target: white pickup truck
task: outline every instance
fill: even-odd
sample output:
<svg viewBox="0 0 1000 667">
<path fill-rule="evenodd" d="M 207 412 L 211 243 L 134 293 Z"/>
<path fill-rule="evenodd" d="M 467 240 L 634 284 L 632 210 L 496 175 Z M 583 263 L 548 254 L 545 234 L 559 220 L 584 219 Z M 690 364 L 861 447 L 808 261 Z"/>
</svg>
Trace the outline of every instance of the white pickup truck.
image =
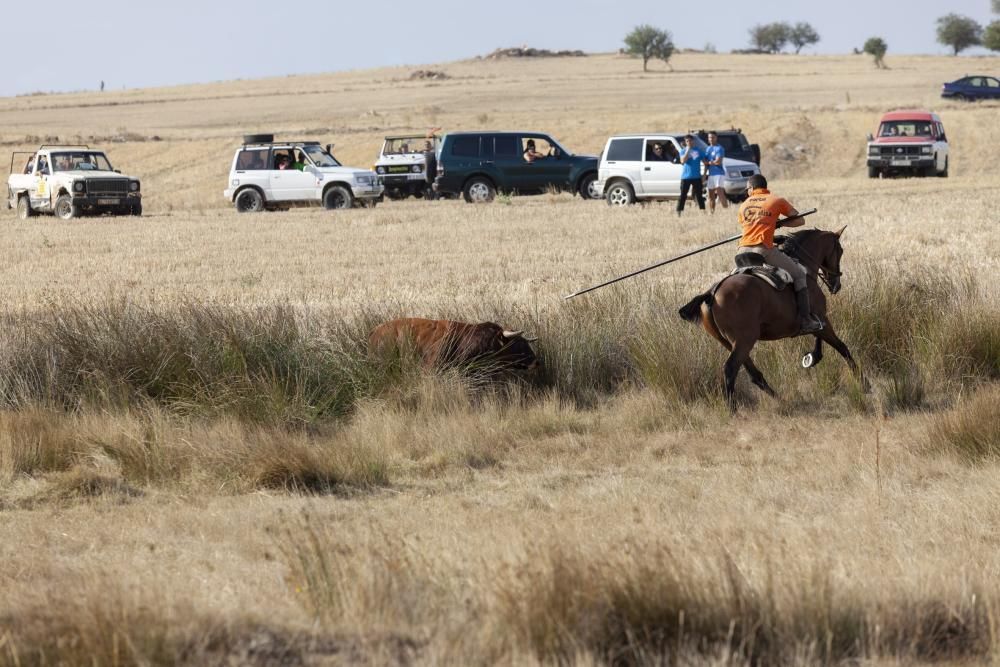
<svg viewBox="0 0 1000 667">
<path fill-rule="evenodd" d="M 58 146 L 44 145 L 34 152 L 15 152 L 12 157 L 8 187 L 7 207 L 15 209 L 19 218 L 26 219 L 38 213 L 54 214 L 61 219 L 68 220 L 85 214 L 142 215 L 141 183 L 138 179 L 123 175 L 112 167 L 104 152 L 84 146 Z M 27 157 L 22 167 L 18 160 L 18 156 Z"/>
</svg>

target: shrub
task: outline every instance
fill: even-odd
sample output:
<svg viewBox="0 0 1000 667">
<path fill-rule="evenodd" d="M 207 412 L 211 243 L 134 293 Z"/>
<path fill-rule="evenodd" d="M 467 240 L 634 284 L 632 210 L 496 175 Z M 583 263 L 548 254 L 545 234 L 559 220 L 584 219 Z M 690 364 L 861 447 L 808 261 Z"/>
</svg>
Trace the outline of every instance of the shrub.
<svg viewBox="0 0 1000 667">
<path fill-rule="evenodd" d="M 929 432 L 929 441 L 932 448 L 953 453 L 968 461 L 996 460 L 1000 455 L 1000 386 L 994 385 L 980 391 L 951 410 L 934 417 Z"/>
</svg>

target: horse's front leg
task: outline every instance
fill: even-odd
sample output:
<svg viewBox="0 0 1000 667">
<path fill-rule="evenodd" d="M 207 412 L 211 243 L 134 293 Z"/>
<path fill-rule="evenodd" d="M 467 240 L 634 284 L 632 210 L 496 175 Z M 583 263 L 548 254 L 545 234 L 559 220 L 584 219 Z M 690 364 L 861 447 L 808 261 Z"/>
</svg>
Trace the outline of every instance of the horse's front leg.
<svg viewBox="0 0 1000 667">
<path fill-rule="evenodd" d="M 824 341 L 832 347 L 844 358 L 850 369 L 856 378 L 861 384 L 864 392 L 870 392 L 870 385 L 856 362 L 850 352 L 846 344 L 838 337 L 828 320 L 823 329 L 817 333 L 817 345 L 819 345 L 820 340 Z"/>
<path fill-rule="evenodd" d="M 812 352 L 805 353 L 802 358 L 801 363 L 803 368 L 810 368 L 819 364 L 823 357 L 822 347 L 823 343 L 822 339 L 817 335 L 815 339 L 815 344 Z"/>
</svg>

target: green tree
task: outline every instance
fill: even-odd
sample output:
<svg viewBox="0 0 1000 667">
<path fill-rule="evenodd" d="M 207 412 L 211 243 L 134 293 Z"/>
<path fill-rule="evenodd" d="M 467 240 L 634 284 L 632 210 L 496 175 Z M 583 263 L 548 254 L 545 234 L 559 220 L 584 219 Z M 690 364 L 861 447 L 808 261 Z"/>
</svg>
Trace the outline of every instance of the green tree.
<svg viewBox="0 0 1000 667">
<path fill-rule="evenodd" d="M 991 50 L 996 51 L 1000 51 L 1000 21 L 993 21 L 984 30 L 982 38 L 982 45 Z M 1000 0 L 995 0 L 995 2 L 1000 2 Z"/>
<path fill-rule="evenodd" d="M 888 48 L 887 43 L 880 37 L 871 37 L 864 42 L 863 52 L 873 56 L 876 68 L 881 69 L 888 69 L 884 62 L 884 57 Z"/>
<path fill-rule="evenodd" d="M 803 47 L 815 44 L 820 41 L 820 37 L 818 33 L 809 23 L 799 22 L 789 31 L 789 40 L 795 48 L 795 53 L 798 54 Z"/>
<path fill-rule="evenodd" d="M 982 27 L 973 19 L 952 13 L 937 19 L 937 41 L 942 44 L 951 47 L 954 55 L 967 48 L 980 44 L 982 40 Z"/>
<path fill-rule="evenodd" d="M 643 62 L 643 72 L 647 71 L 647 64 L 650 59 L 656 59 L 663 60 L 669 67 L 669 60 L 674 50 L 674 46 L 670 32 L 665 30 L 660 30 L 647 24 L 637 26 L 637 27 L 625 37 L 624 41 L 626 48 L 626 53 L 641 57 Z"/>
<path fill-rule="evenodd" d="M 749 30 L 750 38 L 752 47 L 759 51 L 770 53 L 777 53 L 781 51 L 790 40 L 792 29 L 787 22 L 775 22 L 773 23 L 756 25 Z"/>
</svg>

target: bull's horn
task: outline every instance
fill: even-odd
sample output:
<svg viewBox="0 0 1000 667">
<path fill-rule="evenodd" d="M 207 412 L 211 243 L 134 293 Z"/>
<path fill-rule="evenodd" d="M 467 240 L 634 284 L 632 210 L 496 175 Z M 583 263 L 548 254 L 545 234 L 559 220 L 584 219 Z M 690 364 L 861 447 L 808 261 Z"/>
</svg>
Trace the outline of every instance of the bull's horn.
<svg viewBox="0 0 1000 667">
<path fill-rule="evenodd" d="M 501 335 L 505 338 L 512 338 L 524 335 L 523 334 L 523 330 L 516 331 L 512 331 L 504 330 Z"/>
<path fill-rule="evenodd" d="M 533 337 L 523 336 L 523 340 L 524 340 L 528 342 L 534 342 L 538 340 L 538 336 Z"/>
<path fill-rule="evenodd" d="M 835 231 L 836 236 L 841 237 L 841 236 L 846 229 L 847 225 L 845 224 L 841 229 L 836 232 Z"/>
</svg>

